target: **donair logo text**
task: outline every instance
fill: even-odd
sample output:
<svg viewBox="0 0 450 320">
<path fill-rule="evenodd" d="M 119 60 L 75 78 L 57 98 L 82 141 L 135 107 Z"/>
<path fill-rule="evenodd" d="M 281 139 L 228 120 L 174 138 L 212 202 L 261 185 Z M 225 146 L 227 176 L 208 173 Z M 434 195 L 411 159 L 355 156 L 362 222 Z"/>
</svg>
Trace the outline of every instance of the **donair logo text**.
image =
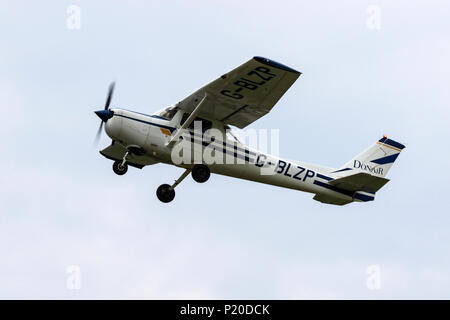
<svg viewBox="0 0 450 320">
<path fill-rule="evenodd" d="M 354 168 L 359 168 L 363 170 L 368 171 L 372 173 L 382 175 L 383 173 L 383 168 L 375 166 L 372 166 L 362 163 L 358 160 L 354 160 Z"/>
</svg>

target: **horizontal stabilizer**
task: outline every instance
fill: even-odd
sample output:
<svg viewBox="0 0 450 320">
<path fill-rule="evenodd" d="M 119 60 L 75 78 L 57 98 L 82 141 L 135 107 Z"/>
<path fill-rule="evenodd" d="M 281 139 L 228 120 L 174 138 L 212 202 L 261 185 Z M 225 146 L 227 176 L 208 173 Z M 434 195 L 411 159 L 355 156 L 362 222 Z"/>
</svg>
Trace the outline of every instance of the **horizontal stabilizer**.
<svg viewBox="0 0 450 320">
<path fill-rule="evenodd" d="M 351 175 L 333 180 L 328 183 L 342 189 L 353 191 L 361 191 L 376 192 L 386 184 L 390 180 L 388 179 L 379 177 L 366 173 L 356 173 L 358 174 Z"/>
<path fill-rule="evenodd" d="M 315 200 L 324 203 L 329 204 L 340 205 L 344 205 L 349 203 L 353 201 L 351 200 L 347 200 L 327 195 L 320 194 L 316 194 L 313 198 Z"/>
</svg>

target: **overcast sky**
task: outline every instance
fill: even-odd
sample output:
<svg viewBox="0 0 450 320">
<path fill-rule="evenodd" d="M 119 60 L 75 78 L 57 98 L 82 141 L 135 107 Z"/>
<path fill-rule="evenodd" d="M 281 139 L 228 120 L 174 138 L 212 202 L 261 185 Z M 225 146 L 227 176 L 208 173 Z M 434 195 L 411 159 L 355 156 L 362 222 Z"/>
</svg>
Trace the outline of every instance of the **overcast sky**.
<svg viewBox="0 0 450 320">
<path fill-rule="evenodd" d="M 450 298 L 449 136 L 450 8 L 448 1 L 260 1 L 0 1 L 0 98 L 2 143 L 0 198 L 0 298 L 224 298 L 339 298 Z M 391 181 L 377 193 L 375 202 L 333 206 L 313 201 L 311 194 L 215 175 L 204 186 L 188 178 L 177 189 L 177 197 L 171 204 L 161 204 L 154 193 L 161 183 L 172 183 L 183 170 L 162 164 L 139 169 L 130 168 L 125 176 L 115 176 L 110 162 L 97 152 L 110 143 L 104 134 L 97 149 L 91 147 L 99 122 L 93 111 L 103 108 L 109 83 L 117 80 L 112 106 L 148 113 L 177 102 L 207 83 L 258 54 L 279 61 L 303 73 L 270 113 L 250 126 L 259 129 L 280 129 L 280 156 L 337 168 L 384 135 L 407 145 L 387 176 Z M 67 266 L 80 267 L 81 289 L 67 289 Z M 68 8 L 72 3 L 81 9 L 81 29 L 68 29 Z M 381 283 L 376 290 L 369 289 L 367 267 L 379 266 Z M 378 9 L 380 20 L 373 20 Z"/>
</svg>

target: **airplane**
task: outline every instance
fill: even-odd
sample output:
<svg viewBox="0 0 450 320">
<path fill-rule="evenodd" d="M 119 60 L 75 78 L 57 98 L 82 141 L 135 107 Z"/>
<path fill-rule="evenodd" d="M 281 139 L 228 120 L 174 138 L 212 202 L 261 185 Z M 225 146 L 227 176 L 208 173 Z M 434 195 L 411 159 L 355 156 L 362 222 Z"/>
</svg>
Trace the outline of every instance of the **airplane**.
<svg viewBox="0 0 450 320">
<path fill-rule="evenodd" d="M 175 188 L 190 174 L 197 183 L 205 183 L 213 173 L 306 192 L 314 194 L 313 199 L 326 204 L 343 205 L 354 202 L 368 202 L 374 200 L 376 192 L 389 181 L 385 176 L 405 146 L 389 138 L 385 135 L 366 150 L 338 168 L 331 168 L 288 160 L 251 148 L 239 140 L 230 130 L 230 125 L 242 129 L 268 113 L 302 73 L 271 59 L 255 56 L 243 64 L 206 85 L 179 102 L 151 115 L 119 108 L 110 108 L 115 82 L 110 85 L 104 110 L 94 111 L 101 121 L 96 138 L 97 143 L 104 125 L 106 134 L 112 139 L 111 145 L 100 151 L 101 155 L 113 161 L 113 171 L 118 175 L 126 174 L 129 166 L 141 169 L 146 166 L 161 163 L 173 165 L 184 169 L 183 173 L 173 184 L 161 184 L 156 191 L 157 198 L 164 203 L 170 203 L 175 197 Z M 229 161 L 218 161 L 224 157 Z"/>
</svg>

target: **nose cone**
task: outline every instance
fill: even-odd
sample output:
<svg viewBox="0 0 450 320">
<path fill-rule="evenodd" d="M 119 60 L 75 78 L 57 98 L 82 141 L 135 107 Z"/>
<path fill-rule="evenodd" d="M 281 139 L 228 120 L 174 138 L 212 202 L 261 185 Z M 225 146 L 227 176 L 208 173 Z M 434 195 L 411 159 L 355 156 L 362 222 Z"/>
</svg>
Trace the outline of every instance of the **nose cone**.
<svg viewBox="0 0 450 320">
<path fill-rule="evenodd" d="M 104 122 L 105 122 L 113 116 L 113 112 L 109 110 L 98 110 L 100 111 L 95 111 L 95 114 Z"/>
</svg>

